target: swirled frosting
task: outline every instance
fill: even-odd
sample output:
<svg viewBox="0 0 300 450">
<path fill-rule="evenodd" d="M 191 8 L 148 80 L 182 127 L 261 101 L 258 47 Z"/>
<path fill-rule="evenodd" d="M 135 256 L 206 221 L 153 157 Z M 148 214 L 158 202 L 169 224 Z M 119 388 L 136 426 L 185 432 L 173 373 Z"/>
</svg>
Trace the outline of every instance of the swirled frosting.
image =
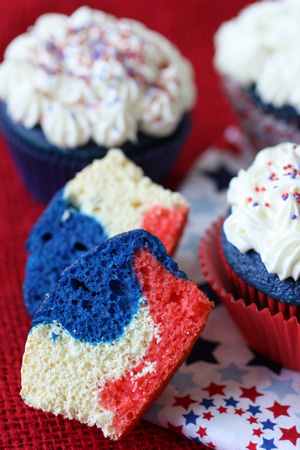
<svg viewBox="0 0 300 450">
<path fill-rule="evenodd" d="M 6 49 L 4 60 L 0 66 L 0 98 L 7 103 L 8 111 L 13 120 L 20 122 L 29 128 L 39 124 L 49 142 L 63 148 L 73 148 L 85 144 L 91 139 L 100 145 L 108 147 L 122 144 L 127 141 L 136 141 L 138 130 L 150 135 L 161 137 L 171 134 L 176 128 L 184 113 L 192 107 L 195 99 L 195 88 L 191 64 L 184 58 L 176 47 L 160 34 L 149 29 L 137 21 L 126 19 L 120 19 L 97 10 L 82 6 L 70 16 L 59 14 L 43 14 L 28 31 L 14 39 Z"/>
<path fill-rule="evenodd" d="M 227 240 L 237 247 L 240 252 L 244 253 L 252 249 L 259 254 L 269 273 L 276 273 L 281 280 L 291 277 L 297 281 L 300 275 L 300 147 L 290 143 L 284 143 L 274 147 L 265 149 L 259 152 L 251 166 L 246 170 L 240 170 L 237 176 L 231 180 L 229 187 L 227 198 L 233 212 L 227 217 L 224 223 L 224 230 Z"/>
<path fill-rule="evenodd" d="M 300 85 L 299 81 L 300 63 L 299 53 L 300 49 L 300 0 L 281 0 L 273 1 L 269 0 L 255 3 L 247 7 L 235 18 L 222 24 L 215 36 L 215 46 L 216 50 L 214 62 L 217 70 L 221 75 L 228 77 L 245 87 L 255 84 L 256 91 L 265 103 L 270 103 L 277 107 L 288 105 L 293 106 L 300 114 Z"/>
</svg>

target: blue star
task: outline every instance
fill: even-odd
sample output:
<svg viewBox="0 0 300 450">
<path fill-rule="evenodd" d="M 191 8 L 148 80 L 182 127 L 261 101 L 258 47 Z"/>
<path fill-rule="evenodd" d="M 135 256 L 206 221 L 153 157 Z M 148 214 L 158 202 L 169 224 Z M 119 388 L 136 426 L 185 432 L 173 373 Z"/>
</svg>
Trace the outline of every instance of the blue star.
<svg viewBox="0 0 300 450">
<path fill-rule="evenodd" d="M 204 282 L 203 283 L 199 283 L 198 287 L 210 300 L 214 301 L 215 305 L 216 306 L 221 304 L 221 302 L 218 296 L 208 283 Z M 199 237 L 198 238 L 199 240 Z"/>
<path fill-rule="evenodd" d="M 221 344 L 218 342 L 208 341 L 200 337 L 196 342 L 189 356 L 186 361 L 186 365 L 189 365 L 195 362 L 200 361 L 210 362 L 211 363 L 218 364 L 218 362 L 214 356 L 213 353 L 217 346 Z"/>
<path fill-rule="evenodd" d="M 220 208 L 224 204 L 221 199 L 217 197 L 215 198 L 214 199 L 213 195 L 208 196 L 206 192 L 205 194 L 201 195 L 198 194 L 198 196 L 196 200 L 190 198 L 189 201 L 191 209 L 192 212 L 193 210 L 194 218 L 196 215 L 200 215 L 204 213 L 213 217 L 214 216 L 215 217 L 219 212 Z M 209 196 L 209 200 L 208 202 L 208 198 Z"/>
<path fill-rule="evenodd" d="M 253 366 L 264 366 L 268 368 L 272 371 L 278 375 L 280 374 L 282 368 L 280 365 L 269 360 L 260 355 L 252 349 L 251 350 L 254 355 L 254 358 L 246 365 Z"/>
<path fill-rule="evenodd" d="M 177 371 L 173 377 L 170 383 L 170 384 L 176 386 L 180 394 L 183 394 L 186 390 L 190 388 L 197 387 L 197 383 L 196 385 L 192 380 L 194 374 L 192 373 L 186 373 L 179 371 Z"/>
<path fill-rule="evenodd" d="M 159 421 L 158 416 L 161 411 L 165 406 L 166 405 L 161 405 L 154 403 L 149 410 L 145 413 L 144 418 L 151 421 L 151 419 L 155 418 Z"/>
<path fill-rule="evenodd" d="M 199 438 L 200 437 L 189 437 L 189 439 L 190 439 L 201 444 L 202 444 L 202 443 Z"/>
<path fill-rule="evenodd" d="M 184 235 L 182 241 L 182 246 L 185 252 L 194 252 L 196 243 L 198 243 L 199 239 L 199 231 L 198 234 L 193 230 L 190 230 L 189 233 Z"/>
<path fill-rule="evenodd" d="M 224 399 L 226 404 L 226 406 L 231 406 L 236 407 L 237 403 L 239 403 L 239 401 L 235 400 L 234 399 L 232 396 L 228 399 Z"/>
<path fill-rule="evenodd" d="M 213 407 L 217 406 L 215 404 L 214 406 L 213 399 L 203 399 L 201 403 L 198 404 L 201 405 L 202 405 L 206 408 L 204 409 L 209 409 L 209 407 Z"/>
<path fill-rule="evenodd" d="M 247 409 L 246 411 L 251 413 L 254 416 L 259 413 L 263 413 L 262 412 L 259 408 L 259 406 L 257 406 L 249 405 L 248 411 Z"/>
<path fill-rule="evenodd" d="M 201 416 L 197 415 L 192 410 L 187 414 L 183 414 L 183 416 L 186 420 L 186 421 L 185 425 L 192 424 L 196 425 L 197 418 Z"/>
<path fill-rule="evenodd" d="M 217 192 L 218 191 L 220 191 L 228 187 L 229 182 L 234 175 L 234 174 L 228 172 L 225 167 L 219 167 L 218 169 L 212 172 L 213 171 L 206 170 L 202 170 L 203 174 L 213 179 L 216 183 Z"/>
<path fill-rule="evenodd" d="M 263 444 L 259 447 L 262 448 L 263 448 L 267 450 L 271 450 L 275 448 L 279 448 L 278 447 L 274 445 L 274 438 L 270 439 L 263 438 Z"/>
<path fill-rule="evenodd" d="M 271 422 L 268 418 L 265 422 L 261 422 L 262 426 L 263 424 L 263 429 L 269 429 L 274 430 L 274 426 L 276 426 L 276 423 Z"/>
<path fill-rule="evenodd" d="M 222 376 L 221 380 L 220 381 L 232 380 L 242 384 L 243 383 L 242 378 L 245 375 L 249 373 L 249 372 L 238 368 L 234 363 L 232 363 L 227 367 L 222 369 L 218 369 L 217 372 L 219 372 Z"/>
<path fill-rule="evenodd" d="M 281 401 L 289 394 L 298 394 L 298 392 L 292 388 L 291 384 L 292 386 L 293 379 L 291 379 L 283 381 L 273 378 L 271 378 L 271 384 L 263 390 L 272 392 L 276 393 L 278 397 Z"/>
</svg>

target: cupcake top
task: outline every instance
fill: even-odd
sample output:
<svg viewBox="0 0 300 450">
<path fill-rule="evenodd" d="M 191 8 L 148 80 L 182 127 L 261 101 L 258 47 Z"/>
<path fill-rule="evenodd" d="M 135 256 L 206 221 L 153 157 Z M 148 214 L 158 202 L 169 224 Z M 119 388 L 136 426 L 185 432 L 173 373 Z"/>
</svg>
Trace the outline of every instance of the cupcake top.
<svg viewBox="0 0 300 450">
<path fill-rule="evenodd" d="M 70 16 L 59 14 L 46 14 L 39 17 L 34 26 L 29 28 L 27 32 L 14 39 L 6 49 L 3 62 L 0 66 L 0 98 L 7 103 L 8 112 L 13 119 L 28 128 L 40 125 L 48 141 L 62 148 L 74 148 L 85 144 L 91 139 L 98 144 L 106 147 L 120 145 L 127 141 L 135 141 L 139 130 L 150 135 L 161 137 L 171 134 L 176 128 L 183 116 L 193 105 L 195 98 L 195 90 L 192 67 L 175 46 L 160 34 L 149 29 L 137 21 L 126 19 L 119 19 L 103 12 L 85 7 L 81 7 Z"/>
<path fill-rule="evenodd" d="M 293 106 L 300 114 L 300 85 L 298 76 L 300 69 L 300 0 L 282 0 L 272 1 L 268 0 L 255 3 L 247 7 L 235 18 L 222 24 L 215 36 L 216 53 L 214 62 L 217 70 L 221 75 L 228 77 L 244 87 L 255 86 L 256 91 L 265 103 L 270 103 L 277 107 L 288 105 Z"/>
<path fill-rule="evenodd" d="M 276 273 L 281 280 L 291 277 L 295 280 L 299 280 L 300 272 L 300 147 L 290 143 L 284 143 L 274 147 L 265 149 L 259 152 L 251 166 L 246 170 L 240 170 L 237 176 L 231 180 L 229 187 L 227 198 L 231 208 L 231 213 L 224 222 L 224 230 L 227 240 L 235 246 L 240 252 L 244 253 L 251 249 L 257 252 L 269 273 Z"/>
</svg>

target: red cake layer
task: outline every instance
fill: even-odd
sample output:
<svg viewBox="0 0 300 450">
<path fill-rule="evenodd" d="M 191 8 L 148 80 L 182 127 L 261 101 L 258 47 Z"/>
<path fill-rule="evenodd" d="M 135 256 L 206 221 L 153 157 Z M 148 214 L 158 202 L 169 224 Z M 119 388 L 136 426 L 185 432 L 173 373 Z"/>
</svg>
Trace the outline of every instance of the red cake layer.
<svg viewBox="0 0 300 450">
<path fill-rule="evenodd" d="M 110 381 L 99 391 L 100 404 L 105 408 L 114 412 L 113 426 L 118 437 L 122 436 L 133 428 L 139 419 L 167 384 L 174 373 L 188 355 L 194 343 L 201 332 L 205 324 L 212 305 L 194 283 L 175 276 L 165 269 L 163 265 L 156 260 L 148 250 L 138 250 L 135 254 L 134 267 L 137 277 L 140 281 L 144 297 L 148 303 L 150 314 L 154 323 L 159 324 L 159 333 L 160 339 L 159 344 L 154 337 L 149 345 L 146 356 L 135 366 L 124 374 L 122 378 Z M 156 362 L 155 370 L 135 379 L 135 375 L 141 373 L 143 369 L 147 367 L 147 363 Z"/>
<path fill-rule="evenodd" d="M 158 237 L 163 243 L 168 253 L 172 256 L 175 251 L 184 226 L 186 222 L 189 209 L 188 207 L 179 209 L 172 209 L 172 210 L 159 206 L 155 206 L 147 212 L 141 227 Z"/>
</svg>

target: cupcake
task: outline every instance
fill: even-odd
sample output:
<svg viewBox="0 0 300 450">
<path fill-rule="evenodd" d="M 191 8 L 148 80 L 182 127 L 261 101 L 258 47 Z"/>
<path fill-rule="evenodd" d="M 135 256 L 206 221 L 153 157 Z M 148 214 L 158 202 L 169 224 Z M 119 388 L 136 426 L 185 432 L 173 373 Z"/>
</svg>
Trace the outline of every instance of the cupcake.
<svg viewBox="0 0 300 450">
<path fill-rule="evenodd" d="M 46 294 L 56 287 L 61 273 L 83 253 L 115 235 L 134 229 L 143 228 L 159 237 L 169 254 L 173 254 L 176 248 L 185 224 L 189 209 L 188 203 L 181 194 L 165 189 L 161 186 L 152 182 L 150 178 L 144 176 L 142 170 L 124 156 L 122 150 L 111 149 L 104 158 L 95 161 L 86 167 L 64 186 L 55 196 L 34 226 L 26 245 L 28 252 L 23 289 L 23 294 L 25 306 L 30 316 L 34 316 Z"/>
<path fill-rule="evenodd" d="M 230 183 L 227 197 L 230 207 L 228 216 L 213 227 L 203 240 L 201 248 L 201 257 L 203 269 L 210 283 L 219 294 L 249 343 L 256 351 L 289 368 L 300 370 L 300 353 L 295 351 L 300 345 L 300 213 L 300 146 L 290 143 L 282 143 L 275 147 L 265 149 L 259 152 L 248 170 L 240 170 L 237 176 Z M 211 262 L 206 262 L 207 256 Z"/>
<path fill-rule="evenodd" d="M 118 146 L 156 182 L 164 181 L 190 128 L 190 111 L 195 99 L 195 88 L 191 65 L 167 39 L 134 20 L 120 19 L 97 10 L 82 6 L 70 16 L 59 14 L 45 14 L 38 18 L 34 26 L 11 42 L 5 51 L 4 60 L 0 66 L 0 126 L 27 187 L 37 200 L 46 203 L 59 188 L 78 171 L 94 159 L 103 157 L 110 147 Z"/>
<path fill-rule="evenodd" d="M 300 69 L 299 55 L 300 47 L 300 4 L 298 0 L 285 0 L 271 1 L 267 0 L 249 5 L 235 18 L 222 24 L 215 36 L 215 67 L 221 78 L 224 89 L 243 129 L 246 133 L 256 150 L 276 145 L 281 142 L 291 142 L 300 143 L 300 86 L 298 74 Z"/>
</svg>

